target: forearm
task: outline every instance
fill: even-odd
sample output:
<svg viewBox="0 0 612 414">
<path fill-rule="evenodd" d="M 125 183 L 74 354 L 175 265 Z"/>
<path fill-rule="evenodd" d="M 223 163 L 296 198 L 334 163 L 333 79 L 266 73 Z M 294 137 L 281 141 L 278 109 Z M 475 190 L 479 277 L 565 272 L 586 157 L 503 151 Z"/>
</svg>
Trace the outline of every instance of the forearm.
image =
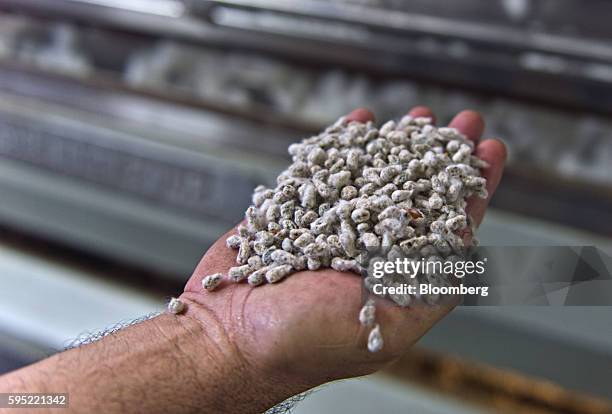
<svg viewBox="0 0 612 414">
<path fill-rule="evenodd" d="M 286 383 L 281 387 L 275 387 L 265 371 L 247 362 L 234 348 L 227 337 L 211 322 L 206 329 L 201 321 L 186 316 L 163 315 L 108 336 L 101 341 L 65 352 L 0 378 L 0 392 L 69 393 L 70 409 L 75 412 L 133 413 L 137 412 L 158 413 L 224 412 L 231 413 L 259 413 L 301 389 L 293 389 Z"/>
</svg>

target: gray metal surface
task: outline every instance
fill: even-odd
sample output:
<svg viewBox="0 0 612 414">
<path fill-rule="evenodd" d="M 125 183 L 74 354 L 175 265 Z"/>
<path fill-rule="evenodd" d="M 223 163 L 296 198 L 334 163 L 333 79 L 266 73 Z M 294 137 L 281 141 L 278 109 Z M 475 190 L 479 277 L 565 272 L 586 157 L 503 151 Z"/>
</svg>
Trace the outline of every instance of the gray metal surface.
<svg viewBox="0 0 612 414">
<path fill-rule="evenodd" d="M 349 2 L 336 5 L 332 2 L 318 1 L 301 1 L 289 3 L 270 0 L 203 0 L 192 2 L 196 9 L 206 10 L 214 23 L 223 24 L 229 16 L 220 17 L 220 10 L 243 9 L 241 10 L 276 12 L 286 14 L 316 18 L 326 21 L 341 22 L 354 25 L 354 32 L 346 31 L 345 40 L 375 42 L 375 34 L 363 29 L 381 29 L 394 33 L 409 33 L 450 38 L 457 41 L 468 41 L 477 43 L 494 45 L 497 49 L 508 49 L 529 50 L 592 59 L 598 61 L 612 61 L 612 49 L 607 43 L 584 39 L 574 36 L 548 33 L 538 30 L 526 30 L 518 25 L 502 24 L 499 20 L 487 19 L 494 11 L 502 8 L 500 3 L 479 8 L 481 20 L 467 19 L 462 10 L 468 9 L 476 2 L 463 0 L 454 2 L 455 15 L 440 16 L 430 13 L 435 10 L 435 2 L 429 2 L 429 7 L 421 7 L 421 13 L 414 13 L 410 4 L 391 10 L 380 7 L 365 8 L 353 5 Z M 321 25 L 308 32 L 298 32 L 299 28 L 284 26 L 288 33 L 305 36 L 334 38 L 334 31 L 320 31 Z M 231 26 L 247 29 L 266 28 L 258 25 L 258 19 L 242 19 L 242 26 L 237 22 Z M 358 34 L 361 27 L 363 38 L 353 38 L 349 35 Z M 541 13 L 539 17 L 545 21 L 548 15 Z M 579 8 L 578 2 L 573 2 L 572 7 Z M 272 25 L 268 30 L 274 30 Z"/>
<path fill-rule="evenodd" d="M 493 413 L 494 411 L 481 407 L 475 407 L 457 399 L 443 396 L 438 393 L 407 384 L 400 383 L 378 376 L 334 382 L 317 389 L 302 402 L 298 403 L 293 414 L 336 414 L 340 413 L 363 414 L 398 414 L 403 413 L 426 414 L 478 414 Z"/>
<path fill-rule="evenodd" d="M 158 36 L 172 37 L 208 45 L 239 46 L 248 49 L 322 63 L 356 67 L 385 74 L 409 76 L 505 94 L 612 113 L 612 104 L 609 95 L 612 77 L 607 65 L 612 57 L 609 41 L 610 35 L 600 17 L 611 11 L 605 2 L 598 2 L 587 13 L 578 1 L 563 1 L 562 12 L 581 17 L 577 25 L 561 25 L 556 8 L 543 1 L 529 11 L 523 21 L 513 23 L 499 19 L 489 22 L 466 19 L 465 10 L 475 9 L 475 1 L 464 0 L 452 8 L 446 8 L 451 13 L 425 13 L 423 5 L 390 10 L 307 0 L 288 3 L 262 0 L 191 1 L 185 9 L 180 2 L 158 8 L 153 1 L 149 10 L 139 1 L 117 2 L 112 1 L 44 0 L 1 0 L 0 6 L 10 10 L 15 9 L 49 17 L 76 19 Z M 497 18 L 506 9 L 502 1 L 493 6 L 478 11 Z M 445 70 L 450 64 L 455 70 Z M 297 40 L 301 47 L 294 47 Z"/>
</svg>

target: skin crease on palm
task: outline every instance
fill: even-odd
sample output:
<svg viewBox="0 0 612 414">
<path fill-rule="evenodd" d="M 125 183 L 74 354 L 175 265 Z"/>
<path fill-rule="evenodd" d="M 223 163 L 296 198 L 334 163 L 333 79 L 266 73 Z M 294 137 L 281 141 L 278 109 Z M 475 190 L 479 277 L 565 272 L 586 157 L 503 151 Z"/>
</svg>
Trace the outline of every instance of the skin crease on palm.
<svg viewBox="0 0 612 414">
<path fill-rule="evenodd" d="M 368 374 L 380 369 L 400 356 L 455 306 L 456 302 L 433 306 L 418 303 L 402 309 L 378 298 L 376 320 L 380 323 L 385 344 L 383 350 L 377 353 L 369 353 L 366 345 L 368 330 L 360 326 L 357 317 L 363 302 L 362 279 L 354 274 L 342 273 L 328 269 L 295 273 L 279 283 L 254 288 L 245 283 L 235 284 L 225 280 L 214 292 L 202 292 L 201 281 L 205 275 L 220 272 L 226 274 L 229 268 L 235 265 L 236 251 L 226 248 L 225 239 L 236 231 L 232 229 L 218 240 L 205 254 L 188 283 L 181 298 L 189 306 L 185 313 L 212 328 L 214 338 L 222 352 L 236 352 L 245 363 L 258 366 L 279 384 L 286 381 L 300 382 L 305 389 L 330 380 Z M 480 140 L 485 125 L 480 115 L 473 111 L 462 111 L 448 125 L 456 128 L 477 144 L 475 151 L 478 156 L 488 162 L 490 166 L 482 171 L 486 179 L 490 199 L 501 178 L 506 156 L 505 146 L 498 140 Z M 469 199 L 468 211 L 478 224 L 482 221 L 489 200 Z M 367 109 L 357 109 L 348 115 L 348 119 L 363 122 L 375 119 Z M 429 108 L 417 106 L 408 113 L 413 116 L 435 117 Z"/>
</svg>

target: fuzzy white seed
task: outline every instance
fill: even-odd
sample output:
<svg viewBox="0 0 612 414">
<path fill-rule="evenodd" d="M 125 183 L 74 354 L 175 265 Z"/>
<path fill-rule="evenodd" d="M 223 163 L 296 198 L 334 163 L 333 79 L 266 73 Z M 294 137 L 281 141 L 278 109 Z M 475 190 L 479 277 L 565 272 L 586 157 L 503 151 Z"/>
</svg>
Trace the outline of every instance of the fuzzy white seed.
<svg viewBox="0 0 612 414">
<path fill-rule="evenodd" d="M 169 302 L 167 306 L 168 312 L 169 312 L 176 315 L 183 313 L 186 307 L 184 303 L 179 299 L 175 298 L 172 298 Z"/>
<path fill-rule="evenodd" d="M 351 218 L 355 223 L 359 223 L 366 222 L 370 217 L 370 212 L 366 209 L 355 209 L 351 214 Z"/>
<path fill-rule="evenodd" d="M 373 326 L 375 322 L 376 308 L 373 300 L 368 300 L 364 306 L 361 309 L 359 313 L 359 320 L 361 325 L 367 327 Z"/>
<path fill-rule="evenodd" d="M 358 264 L 355 260 L 351 260 L 343 259 L 339 257 L 332 259 L 331 265 L 332 269 L 342 272 L 353 272 L 358 273 L 360 269 Z"/>
<path fill-rule="evenodd" d="M 248 240 L 244 239 L 243 239 L 240 244 L 239 251 L 237 256 L 236 261 L 239 264 L 245 264 L 250 256 L 251 251 L 250 246 Z"/>
<path fill-rule="evenodd" d="M 378 352 L 383 348 L 384 343 L 379 324 L 376 324 L 374 328 L 370 332 L 368 338 L 368 350 L 373 353 Z"/>
<path fill-rule="evenodd" d="M 265 276 L 269 284 L 270 283 L 277 283 L 290 273 L 293 269 L 291 265 L 283 265 L 277 266 L 272 268 L 266 272 Z"/>
<path fill-rule="evenodd" d="M 259 269 L 263 266 L 263 262 L 260 256 L 252 256 L 248 259 L 247 263 L 250 268 L 254 271 Z"/>
<path fill-rule="evenodd" d="M 318 259 L 312 258 L 308 258 L 307 261 L 307 269 L 313 271 L 317 270 L 321 267 L 321 263 Z"/>
<path fill-rule="evenodd" d="M 266 279 L 265 280 L 265 275 L 269 268 L 269 266 L 265 266 L 255 271 L 255 272 L 249 275 L 247 281 L 249 285 L 253 286 L 257 286 L 262 284 Z"/>
<path fill-rule="evenodd" d="M 412 300 L 411 296 L 409 294 L 397 293 L 392 293 L 394 294 L 389 294 L 390 299 L 394 302 L 401 307 L 407 307 L 411 304 Z M 395 284 L 395 287 L 400 288 L 399 284 Z"/>
<path fill-rule="evenodd" d="M 231 267 L 228 272 L 228 275 L 231 281 L 238 283 L 245 279 L 248 275 L 248 274 L 252 273 L 254 269 L 253 269 L 247 264 L 244 265 L 235 267 Z"/>
<path fill-rule="evenodd" d="M 216 273 L 204 277 L 202 281 L 202 287 L 207 291 L 212 291 L 216 289 L 219 285 L 223 279 L 223 275 L 220 273 Z"/>
<path fill-rule="evenodd" d="M 238 249 L 240 246 L 242 239 L 237 235 L 232 235 L 226 239 L 226 243 L 227 247 L 234 249 Z"/>
<path fill-rule="evenodd" d="M 328 180 L 329 185 L 337 189 L 339 189 L 349 184 L 351 176 L 351 175 L 350 171 L 343 171 L 335 174 L 330 175 L 330 176 Z"/>
</svg>

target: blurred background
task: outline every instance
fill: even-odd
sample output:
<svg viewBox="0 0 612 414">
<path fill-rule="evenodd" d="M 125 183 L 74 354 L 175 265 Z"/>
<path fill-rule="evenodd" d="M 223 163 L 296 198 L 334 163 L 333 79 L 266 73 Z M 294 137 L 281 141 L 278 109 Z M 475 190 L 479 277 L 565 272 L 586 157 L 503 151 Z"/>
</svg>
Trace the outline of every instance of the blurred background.
<svg viewBox="0 0 612 414">
<path fill-rule="evenodd" d="M 605 0 L 348 0 L 320 1 L 226 0 L 0 0 L 0 374 L 55 352 L 79 336 L 162 309 L 165 298 L 177 294 L 207 246 L 241 218 L 256 184 L 270 184 L 287 163 L 286 145 L 316 131 L 357 106 L 367 106 L 382 120 L 401 116 L 413 105 L 429 105 L 443 124 L 465 107 L 480 110 L 488 122 L 486 135 L 503 138 L 511 152 L 507 171 L 480 234 L 484 245 L 594 245 L 612 252 L 612 3 Z M 305 398 L 295 413 L 476 413 L 487 412 L 569 413 L 612 412 L 612 318 L 609 308 L 511 307 L 507 308 L 460 308 L 433 329 L 412 353 L 382 376 L 333 384 Z"/>
</svg>

